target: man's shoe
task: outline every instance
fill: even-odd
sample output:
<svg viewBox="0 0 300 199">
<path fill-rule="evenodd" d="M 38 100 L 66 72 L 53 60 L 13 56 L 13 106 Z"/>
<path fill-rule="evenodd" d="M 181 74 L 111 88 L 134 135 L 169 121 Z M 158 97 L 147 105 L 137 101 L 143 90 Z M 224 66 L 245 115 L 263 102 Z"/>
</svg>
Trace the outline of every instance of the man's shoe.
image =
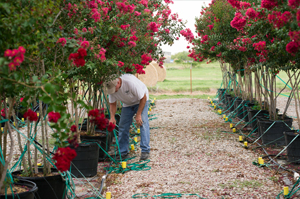
<svg viewBox="0 0 300 199">
<path fill-rule="evenodd" d="M 128 152 L 127 154 L 125 154 L 121 155 L 122 160 L 123 161 L 130 158 L 130 156 Z M 121 160 L 120 157 L 120 155 L 117 155 L 116 160 L 119 161 Z"/>
<path fill-rule="evenodd" d="M 149 159 L 150 157 L 150 153 L 148 152 L 142 152 L 141 154 L 140 161 Z"/>
</svg>

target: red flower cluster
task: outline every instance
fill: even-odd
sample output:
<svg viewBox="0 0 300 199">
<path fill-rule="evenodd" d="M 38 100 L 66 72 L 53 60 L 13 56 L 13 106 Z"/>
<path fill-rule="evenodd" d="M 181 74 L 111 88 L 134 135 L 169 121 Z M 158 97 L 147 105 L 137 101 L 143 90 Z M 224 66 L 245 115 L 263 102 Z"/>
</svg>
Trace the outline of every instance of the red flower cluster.
<svg viewBox="0 0 300 199">
<path fill-rule="evenodd" d="M 145 71 L 142 69 L 145 68 L 141 65 L 137 64 L 132 64 L 135 68 L 137 73 L 140 74 L 145 74 Z"/>
<path fill-rule="evenodd" d="M 270 10 L 277 6 L 277 0 L 262 0 L 261 2 L 261 6 L 262 8 L 266 8 L 266 9 Z"/>
<path fill-rule="evenodd" d="M 299 48 L 299 46 L 297 42 L 293 41 L 289 42 L 286 46 L 286 51 L 290 53 L 291 54 L 296 54 L 294 53 L 298 52 Z"/>
<path fill-rule="evenodd" d="M 59 38 L 57 42 L 55 43 L 62 43 L 60 44 L 64 47 L 66 43 L 67 42 L 65 38 Z"/>
<path fill-rule="evenodd" d="M 149 65 L 149 64 L 152 60 L 152 58 L 150 54 L 144 54 L 141 56 L 142 62 L 141 60 L 141 64 L 145 65 Z"/>
<path fill-rule="evenodd" d="M 115 129 L 116 125 L 110 122 L 107 128 L 107 130 L 111 132 Z"/>
<path fill-rule="evenodd" d="M 106 51 L 104 48 L 101 48 L 98 55 L 96 55 L 96 58 L 101 60 L 101 62 L 104 62 L 106 59 L 105 55 Z"/>
<path fill-rule="evenodd" d="M 130 41 L 138 41 L 138 38 L 134 35 L 133 34 L 130 38 Z"/>
<path fill-rule="evenodd" d="M 5 116 L 5 112 L 4 107 L 1 111 L 1 116 L 5 118 L 6 114 Z M 8 109 L 7 110 L 8 112 Z"/>
<path fill-rule="evenodd" d="M 241 9 L 246 9 L 252 6 L 251 5 L 251 4 L 247 2 L 240 2 L 240 5 Z"/>
<path fill-rule="evenodd" d="M 58 148 L 58 149 L 54 155 L 52 159 L 56 161 L 55 165 L 59 171 L 63 172 L 69 170 L 71 163 L 71 162 L 76 156 L 77 155 L 75 150 L 69 147 L 61 148 L 62 147 Z"/>
<path fill-rule="evenodd" d="M 72 125 L 70 129 L 72 132 L 76 132 L 77 130 L 77 126 L 76 125 Z"/>
<path fill-rule="evenodd" d="M 9 63 L 8 66 L 10 70 L 11 71 L 16 70 L 16 66 L 20 66 L 20 65 L 24 60 L 24 55 L 26 51 L 24 47 L 22 46 L 21 46 L 17 49 L 12 49 L 14 50 L 7 49 L 4 53 L 4 57 L 9 57 L 7 58 L 13 61 Z"/>
<path fill-rule="evenodd" d="M 29 120 L 30 122 L 35 121 L 37 121 L 38 120 L 37 113 L 33 111 L 30 109 L 28 109 L 24 114 L 23 116 L 24 118 Z"/>
<path fill-rule="evenodd" d="M 105 116 L 103 112 L 103 110 L 95 109 L 89 111 L 88 115 L 90 118 L 90 122 L 96 125 L 97 125 L 98 129 L 102 130 L 106 129 L 109 125 L 109 121 Z M 110 129 L 108 130 L 111 130 L 111 126 Z"/>
<path fill-rule="evenodd" d="M 136 45 L 137 44 L 133 41 L 129 41 L 128 44 L 131 48 L 135 47 Z"/>
<path fill-rule="evenodd" d="M 48 113 L 48 118 L 49 122 L 52 122 L 57 123 L 58 119 L 62 118 L 61 117 L 60 113 L 51 111 L 51 112 Z"/>
<path fill-rule="evenodd" d="M 260 42 L 256 43 L 253 44 L 254 50 L 256 50 L 260 52 L 260 51 L 264 51 L 266 46 L 266 42 L 264 41 L 258 41 Z"/>
<path fill-rule="evenodd" d="M 71 60 L 73 60 L 73 63 L 77 66 L 75 67 L 84 66 L 85 64 L 85 62 L 84 57 L 88 55 L 87 54 L 86 49 L 82 48 L 79 48 L 77 52 L 78 53 L 71 53 L 68 59 Z"/>
<path fill-rule="evenodd" d="M 298 0 L 288 0 L 288 6 L 289 6 L 294 9 L 298 8 L 300 4 L 300 1 Z"/>
<path fill-rule="evenodd" d="M 255 19 L 258 15 L 258 13 L 252 8 L 248 8 L 245 14 L 247 15 L 245 16 L 247 16 L 251 19 Z"/>
<path fill-rule="evenodd" d="M 240 13 L 236 13 L 234 18 L 233 19 L 230 23 L 230 24 L 232 27 L 237 29 L 238 31 L 242 29 L 246 24 L 246 18 Z"/>
<path fill-rule="evenodd" d="M 214 24 L 206 26 L 209 27 L 210 30 L 212 30 L 214 26 Z"/>
<path fill-rule="evenodd" d="M 75 147 L 76 148 L 79 146 L 78 141 L 78 135 L 73 133 L 70 133 L 70 134 L 67 140 L 69 144 Z"/>
<path fill-rule="evenodd" d="M 240 2 L 236 0 L 228 0 L 228 1 L 232 6 L 234 8 L 241 9 Z"/>
<path fill-rule="evenodd" d="M 280 28 L 284 26 L 292 17 L 292 14 L 288 11 L 283 12 L 285 13 L 278 12 L 280 11 L 273 11 L 271 15 L 270 13 L 268 16 L 269 23 L 273 24 L 275 28 Z"/>
<path fill-rule="evenodd" d="M 187 41 L 192 42 L 192 41 L 194 38 L 194 36 L 192 32 L 188 27 L 186 30 L 181 30 L 180 33 L 182 35 L 186 38 Z"/>
<path fill-rule="evenodd" d="M 159 25 L 158 24 L 154 22 L 150 22 L 147 27 L 148 30 L 152 30 L 154 32 L 158 32 Z"/>
</svg>

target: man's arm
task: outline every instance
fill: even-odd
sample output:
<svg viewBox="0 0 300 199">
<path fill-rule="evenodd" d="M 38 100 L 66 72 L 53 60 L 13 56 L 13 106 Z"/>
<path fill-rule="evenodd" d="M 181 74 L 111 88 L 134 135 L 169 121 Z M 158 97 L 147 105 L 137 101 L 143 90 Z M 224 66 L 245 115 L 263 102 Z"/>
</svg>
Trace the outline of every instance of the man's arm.
<svg viewBox="0 0 300 199">
<path fill-rule="evenodd" d="M 116 102 L 112 103 L 110 103 L 110 121 L 108 122 L 111 122 L 116 125 L 115 115 L 117 108 L 116 104 L 118 103 Z"/>
<path fill-rule="evenodd" d="M 136 118 L 136 122 L 140 127 L 143 123 L 141 115 L 146 103 L 147 99 L 147 97 L 145 93 L 144 96 L 140 101 L 138 109 L 136 115 L 136 117 L 135 120 Z"/>
</svg>

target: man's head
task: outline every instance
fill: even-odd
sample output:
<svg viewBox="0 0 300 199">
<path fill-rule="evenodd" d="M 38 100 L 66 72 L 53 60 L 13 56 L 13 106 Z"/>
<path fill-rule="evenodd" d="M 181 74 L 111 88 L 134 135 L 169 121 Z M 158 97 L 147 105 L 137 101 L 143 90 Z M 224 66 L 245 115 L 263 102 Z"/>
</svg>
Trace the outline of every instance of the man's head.
<svg viewBox="0 0 300 199">
<path fill-rule="evenodd" d="M 116 77 L 116 76 L 109 78 L 112 80 L 105 82 L 105 86 L 108 94 L 112 94 L 118 91 L 121 85 L 120 78 Z"/>
</svg>

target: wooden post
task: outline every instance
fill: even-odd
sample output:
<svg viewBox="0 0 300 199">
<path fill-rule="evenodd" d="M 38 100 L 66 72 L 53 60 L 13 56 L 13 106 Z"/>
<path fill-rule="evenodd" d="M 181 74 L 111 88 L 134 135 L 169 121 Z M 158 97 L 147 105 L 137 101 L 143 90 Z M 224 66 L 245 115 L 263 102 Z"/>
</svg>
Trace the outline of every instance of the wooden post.
<svg viewBox="0 0 300 199">
<path fill-rule="evenodd" d="M 192 64 L 191 62 L 190 71 L 190 90 L 192 94 Z"/>
</svg>

